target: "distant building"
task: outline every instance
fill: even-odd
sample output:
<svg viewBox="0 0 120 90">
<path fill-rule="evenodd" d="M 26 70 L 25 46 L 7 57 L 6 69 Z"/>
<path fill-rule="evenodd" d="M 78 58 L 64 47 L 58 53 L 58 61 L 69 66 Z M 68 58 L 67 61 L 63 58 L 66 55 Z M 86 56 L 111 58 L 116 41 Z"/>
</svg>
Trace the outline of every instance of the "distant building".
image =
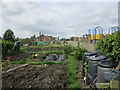
<svg viewBox="0 0 120 90">
<path fill-rule="evenodd" d="M 55 41 L 55 37 L 51 36 L 47 36 L 49 35 L 46 36 L 52 40 L 50 41 Z"/>
<path fill-rule="evenodd" d="M 39 33 L 39 35 L 36 39 L 37 42 L 48 42 L 46 43 L 53 41 L 55 41 L 55 37 L 51 36 L 48 36 L 47 34 L 47 36 L 41 33 Z"/>
<path fill-rule="evenodd" d="M 71 40 L 73 41 L 83 41 L 83 37 L 74 37 L 75 38 Z"/>
<path fill-rule="evenodd" d="M 55 37 L 55 40 L 58 41 L 59 41 L 59 37 Z"/>
</svg>

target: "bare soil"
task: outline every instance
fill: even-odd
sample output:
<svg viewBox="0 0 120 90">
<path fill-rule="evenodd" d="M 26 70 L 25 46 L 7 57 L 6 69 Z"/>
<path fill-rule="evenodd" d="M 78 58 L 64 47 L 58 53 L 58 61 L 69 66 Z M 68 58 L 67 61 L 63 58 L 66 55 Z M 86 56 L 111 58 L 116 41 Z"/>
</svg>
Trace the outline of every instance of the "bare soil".
<svg viewBox="0 0 120 90">
<path fill-rule="evenodd" d="M 13 55 L 8 59 L 11 61 L 18 61 L 26 58 L 32 55 L 33 54 L 23 52 L 23 53 L 18 54 L 14 55 Z"/>
<path fill-rule="evenodd" d="M 30 62 L 41 61 L 43 59 L 44 59 L 50 54 L 44 54 L 38 53 L 36 58 L 34 53 L 33 53 L 31 58 L 28 60 L 26 60 Z"/>
<path fill-rule="evenodd" d="M 3 81 L 2 86 L 3 84 L 3 88 L 66 88 L 67 71 L 66 67 L 63 65 L 59 65 L 55 64 L 53 65 L 36 65 L 38 66 L 33 65 L 29 65 L 25 67 L 19 68 L 8 72 L 6 71 L 8 73 L 3 73 L 2 77 Z"/>
<path fill-rule="evenodd" d="M 25 60 L 27 58 L 31 57 L 30 60 L 31 61 L 40 61 L 40 59 L 45 59 L 47 55 L 48 56 L 50 54 L 44 54 L 38 53 L 36 58 L 34 57 L 36 53 L 24 53 L 26 52 L 22 53 L 10 56 L 8 59 L 8 60 L 12 61 L 16 61 Z"/>
</svg>

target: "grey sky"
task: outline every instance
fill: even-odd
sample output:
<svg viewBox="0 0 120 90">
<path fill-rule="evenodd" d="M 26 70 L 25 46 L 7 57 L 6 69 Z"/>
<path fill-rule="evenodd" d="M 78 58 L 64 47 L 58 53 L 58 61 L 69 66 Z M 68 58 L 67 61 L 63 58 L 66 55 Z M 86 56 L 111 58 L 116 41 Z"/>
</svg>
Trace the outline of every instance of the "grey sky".
<svg viewBox="0 0 120 90">
<path fill-rule="evenodd" d="M 67 38 L 73 36 L 81 36 L 86 33 L 87 33 L 89 29 L 93 29 L 94 27 L 99 25 L 103 27 L 104 31 L 104 33 L 107 33 L 109 28 L 118 24 L 118 3 L 116 2 L 6 2 L 2 3 L 2 17 L 1 15 L 2 23 L 2 27 L 0 27 L 0 28 L 2 31 L 0 32 L 0 36 L 2 36 L 6 29 L 10 28 L 11 29 L 14 31 L 16 37 L 24 38 L 25 37 L 29 37 L 35 34 L 37 37 L 38 35 L 38 33 L 41 32 L 47 35 L 59 36 L 60 37 L 65 37 Z"/>
</svg>

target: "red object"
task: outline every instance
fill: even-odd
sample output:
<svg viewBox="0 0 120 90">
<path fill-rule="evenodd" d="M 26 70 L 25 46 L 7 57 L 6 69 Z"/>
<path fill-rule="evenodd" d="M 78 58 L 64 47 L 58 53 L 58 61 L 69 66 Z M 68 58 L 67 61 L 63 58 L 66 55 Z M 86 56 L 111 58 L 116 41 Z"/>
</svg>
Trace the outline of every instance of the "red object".
<svg viewBox="0 0 120 90">
<path fill-rule="evenodd" d="M 90 44 L 90 39 L 88 39 L 88 43 Z"/>
</svg>

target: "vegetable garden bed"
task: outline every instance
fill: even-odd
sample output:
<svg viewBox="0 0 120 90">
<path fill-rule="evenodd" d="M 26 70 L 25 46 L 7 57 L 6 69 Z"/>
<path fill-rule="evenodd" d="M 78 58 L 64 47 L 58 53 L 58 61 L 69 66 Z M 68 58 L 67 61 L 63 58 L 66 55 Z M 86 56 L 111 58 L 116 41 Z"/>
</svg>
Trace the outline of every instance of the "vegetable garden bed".
<svg viewBox="0 0 120 90">
<path fill-rule="evenodd" d="M 16 69 L 6 73 L 3 73 L 3 78 L 2 76 L 3 82 L 3 88 L 65 88 L 66 86 L 67 73 L 66 69 L 67 70 L 65 66 L 63 65 L 59 65 L 53 64 L 55 65 L 41 65 L 43 66 L 39 65 L 41 66 L 30 65 Z"/>
</svg>

